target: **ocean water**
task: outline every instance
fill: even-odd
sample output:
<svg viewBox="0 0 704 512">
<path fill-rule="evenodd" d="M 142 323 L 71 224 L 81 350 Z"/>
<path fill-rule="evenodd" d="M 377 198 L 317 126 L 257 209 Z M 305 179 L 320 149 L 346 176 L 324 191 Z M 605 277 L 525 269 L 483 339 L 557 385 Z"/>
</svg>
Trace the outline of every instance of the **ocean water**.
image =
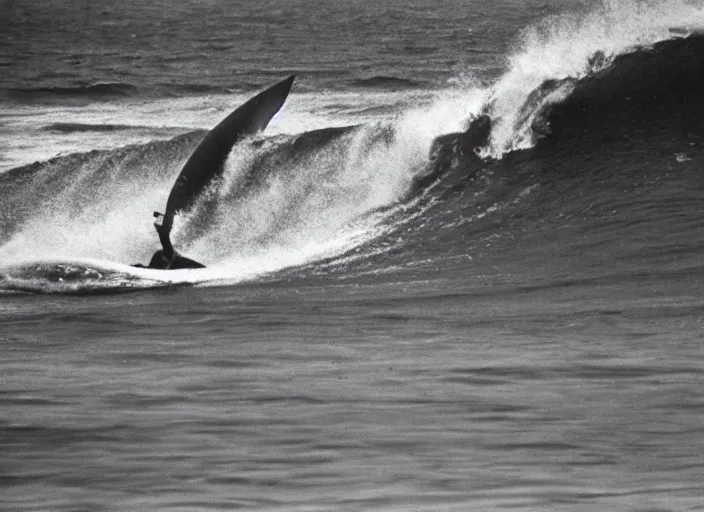
<svg viewBox="0 0 704 512">
<path fill-rule="evenodd" d="M 112 5 L 44 0 L 0 4 L 0 396 L 0 510 L 15 511 L 665 511 L 704 510 L 704 125 L 704 8 L 700 2 L 376 1 L 127 1 Z M 177 217 L 173 237 L 177 250 L 207 265 L 206 269 L 167 271 L 133 268 L 159 248 L 150 213 L 163 208 L 177 174 L 208 129 L 255 93 L 291 74 L 297 75 L 290 97 L 264 132 L 237 143 L 218 178 L 194 209 Z"/>
</svg>

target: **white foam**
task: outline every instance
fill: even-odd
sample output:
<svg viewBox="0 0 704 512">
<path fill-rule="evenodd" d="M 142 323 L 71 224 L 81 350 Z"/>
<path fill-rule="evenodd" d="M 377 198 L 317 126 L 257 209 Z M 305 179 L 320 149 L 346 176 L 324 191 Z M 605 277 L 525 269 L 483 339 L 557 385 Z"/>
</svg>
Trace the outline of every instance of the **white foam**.
<svg viewBox="0 0 704 512">
<path fill-rule="evenodd" d="M 341 254 L 380 233 L 385 215 L 374 211 L 397 203 L 408 191 L 414 175 L 424 170 L 432 142 L 439 134 L 463 129 L 464 119 L 457 111 L 456 104 L 469 104 L 474 95 L 471 91 L 456 91 L 449 93 L 313 94 L 293 95 L 281 114 L 273 120 L 266 134 L 295 134 L 314 128 L 355 124 L 371 119 L 375 120 L 317 151 L 280 163 L 276 169 L 256 169 L 258 155 L 274 149 L 290 137 L 276 137 L 259 146 L 245 140 L 232 151 L 222 183 L 217 190 L 216 208 L 206 230 L 195 238 L 189 235 L 188 219 L 178 217 L 173 240 L 181 253 L 207 264 L 207 269 L 168 272 L 170 282 L 235 282 L 277 270 Z M 31 260 L 91 258 L 98 261 L 145 262 L 159 246 L 151 224 L 151 211 L 161 209 L 171 185 L 150 174 L 150 168 L 129 170 L 130 180 L 105 179 L 87 195 L 82 186 L 107 160 L 97 156 L 86 159 L 71 187 L 57 191 L 51 201 L 37 211 L 0 246 L 0 260 L 6 264 Z M 128 119 L 120 118 L 120 124 L 155 122 L 156 112 L 166 113 L 165 122 L 211 126 L 232 109 L 232 97 L 168 100 L 141 106 Z M 44 123 L 58 122 L 66 110 L 36 113 Z M 113 105 L 105 111 L 104 122 L 114 122 L 126 105 Z M 268 177 L 259 184 L 243 186 L 242 180 L 250 171 Z M 163 272 L 135 269 L 130 272 L 144 273 L 144 279 L 162 280 Z M 99 123 L 93 111 L 71 122 Z M 409 102 L 420 107 L 400 111 Z"/>
<path fill-rule="evenodd" d="M 244 196 L 228 201 L 226 191 L 220 190 L 215 217 L 206 235 L 186 246 L 189 255 L 211 259 L 215 279 L 240 279 L 341 254 L 378 235 L 384 227 L 383 220 L 391 213 L 372 213 L 396 203 L 408 193 L 413 177 L 426 168 L 431 144 L 437 135 L 462 128 L 455 108 L 451 108 L 460 93 L 440 95 L 433 104 L 401 114 L 393 122 L 379 122 L 362 127 L 308 156 L 281 163 L 279 168 L 270 170 L 267 178 Z M 230 190 L 241 192 L 239 181 L 251 170 L 246 169 L 252 162 L 252 155 L 246 150 L 229 158 L 224 182 Z"/>
<path fill-rule="evenodd" d="M 498 158 L 510 151 L 530 147 L 534 142 L 529 122 L 517 125 L 521 110 L 531 92 L 548 79 L 581 78 L 588 72 L 588 60 L 598 51 L 603 52 L 606 65 L 617 55 L 639 46 L 647 46 L 659 41 L 678 36 L 669 29 L 681 26 L 704 27 L 704 8 L 682 0 L 653 1 L 621 0 L 604 0 L 598 7 L 589 12 L 557 15 L 547 18 L 538 24 L 525 30 L 508 59 L 507 71 L 489 90 L 490 113 L 494 121 L 490 144 L 483 155 Z M 543 103 L 561 100 L 569 91 L 563 90 L 552 97 L 545 98 Z"/>
</svg>

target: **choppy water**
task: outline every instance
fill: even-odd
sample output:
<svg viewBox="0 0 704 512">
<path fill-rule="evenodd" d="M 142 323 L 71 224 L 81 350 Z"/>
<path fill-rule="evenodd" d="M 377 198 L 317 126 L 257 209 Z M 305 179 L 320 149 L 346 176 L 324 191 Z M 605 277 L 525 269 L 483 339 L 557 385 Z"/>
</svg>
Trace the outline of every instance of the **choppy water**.
<svg viewBox="0 0 704 512">
<path fill-rule="evenodd" d="M 51 0 L 30 3 L 11 1 L 2 3 L 4 29 L 0 41 L 5 52 L 0 87 L 16 95 L 42 93 L 71 94 L 71 88 L 101 84 L 115 84 L 123 87 L 92 89 L 93 94 L 112 93 L 116 95 L 205 93 L 260 86 L 282 75 L 296 73 L 302 76 L 307 89 L 341 89 L 383 83 L 398 87 L 441 85 L 470 68 L 500 70 L 502 54 L 517 32 L 533 20 L 579 3 L 504 0 L 495 4 L 449 0 L 430 2 L 426 0 L 372 2 L 368 0 L 330 3 L 319 0 L 269 0 L 258 2 L 212 0 L 203 2 L 194 0 L 141 2 L 130 0 L 114 5 L 83 0 L 67 3 Z"/>
<path fill-rule="evenodd" d="M 0 511 L 414 510 L 649 511 L 704 510 L 704 230 L 703 118 L 704 110 L 704 13 L 698 4 L 675 2 L 580 4 L 417 2 L 408 3 L 188 2 L 114 5 L 4 2 L 3 14 L 0 131 Z M 238 143 L 205 206 L 179 219 L 173 236 L 178 249 L 208 264 L 208 269 L 165 272 L 130 268 L 127 264 L 146 260 L 159 245 L 150 224 L 152 210 L 161 210 L 177 173 L 206 130 L 254 92 L 292 71 L 298 74 L 293 93 L 264 135 Z M 487 138 L 480 138 L 481 114 L 492 122 Z"/>
<path fill-rule="evenodd" d="M 237 289 L 183 290 L 113 298 L 14 300 L 12 314 L 3 313 L 3 328 L 14 331 L 4 342 L 2 431 L 4 510 L 698 510 L 702 503 L 701 297 L 680 297 L 676 303 L 643 296 L 643 281 L 607 286 L 587 282 L 564 291 L 479 288 L 438 292 L 436 283 L 313 287 L 245 287 Z"/>
</svg>

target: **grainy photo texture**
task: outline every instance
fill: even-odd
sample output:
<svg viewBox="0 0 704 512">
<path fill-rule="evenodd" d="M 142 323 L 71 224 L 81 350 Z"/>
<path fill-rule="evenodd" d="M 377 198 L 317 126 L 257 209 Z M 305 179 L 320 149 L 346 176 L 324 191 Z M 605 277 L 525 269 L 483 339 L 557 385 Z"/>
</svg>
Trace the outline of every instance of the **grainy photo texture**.
<svg viewBox="0 0 704 512">
<path fill-rule="evenodd" d="M 0 512 L 661 512 L 704 511 L 704 3 L 680 0 L 119 0 L 0 0 Z"/>
</svg>

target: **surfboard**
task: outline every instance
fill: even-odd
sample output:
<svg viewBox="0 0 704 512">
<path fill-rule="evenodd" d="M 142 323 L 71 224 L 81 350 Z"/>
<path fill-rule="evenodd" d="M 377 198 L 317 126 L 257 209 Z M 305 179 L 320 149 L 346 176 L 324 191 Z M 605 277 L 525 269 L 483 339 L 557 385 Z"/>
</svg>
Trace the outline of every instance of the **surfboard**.
<svg viewBox="0 0 704 512">
<path fill-rule="evenodd" d="M 281 109 L 290 91 L 296 75 L 292 75 L 261 92 L 236 109 L 211 130 L 190 156 L 176 180 L 168 198 L 164 215 L 164 224 L 167 234 L 171 231 L 174 215 L 189 210 L 202 192 L 215 178 L 222 175 L 225 162 L 234 145 L 243 138 L 263 131 L 277 112 Z"/>
</svg>

